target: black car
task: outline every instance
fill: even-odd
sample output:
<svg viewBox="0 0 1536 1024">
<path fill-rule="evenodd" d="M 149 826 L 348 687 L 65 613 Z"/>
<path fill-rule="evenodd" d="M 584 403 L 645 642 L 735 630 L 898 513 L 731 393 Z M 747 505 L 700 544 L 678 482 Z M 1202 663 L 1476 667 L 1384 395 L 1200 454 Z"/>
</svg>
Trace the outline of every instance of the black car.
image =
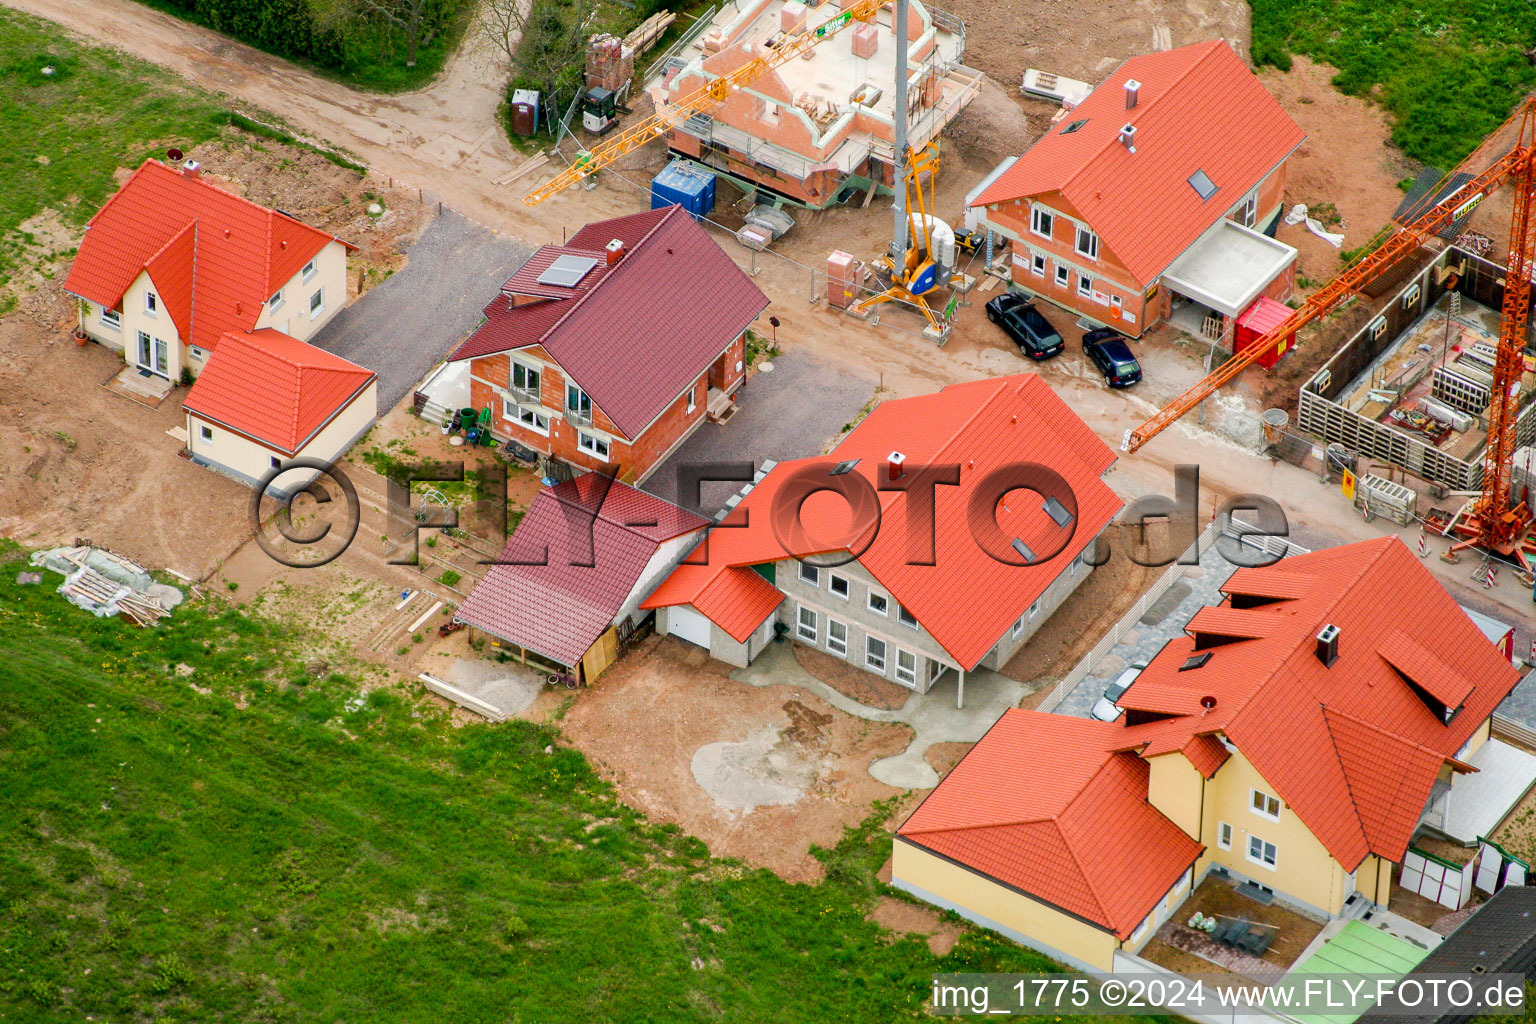
<svg viewBox="0 0 1536 1024">
<path fill-rule="evenodd" d="M 1003 329 L 1018 346 L 1022 354 L 1036 360 L 1043 360 L 1059 354 L 1064 350 L 1064 339 L 1025 297 L 1016 293 L 1004 293 L 985 304 L 988 318 Z"/>
<path fill-rule="evenodd" d="M 1084 352 L 1104 377 L 1109 386 L 1113 388 L 1131 387 L 1142 379 L 1142 370 L 1122 336 L 1111 328 L 1102 328 L 1085 333 L 1083 337 Z"/>
</svg>

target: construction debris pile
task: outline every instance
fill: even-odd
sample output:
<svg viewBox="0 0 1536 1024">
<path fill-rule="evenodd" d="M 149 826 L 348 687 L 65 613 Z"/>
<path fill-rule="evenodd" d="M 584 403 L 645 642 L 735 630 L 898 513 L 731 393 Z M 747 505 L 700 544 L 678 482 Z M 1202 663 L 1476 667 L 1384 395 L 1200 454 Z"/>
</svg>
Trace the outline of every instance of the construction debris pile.
<svg viewBox="0 0 1536 1024">
<path fill-rule="evenodd" d="M 132 561 L 104 550 L 88 546 L 58 548 L 35 552 L 30 559 L 32 566 L 46 568 L 65 577 L 58 590 L 71 603 L 99 617 L 119 615 L 140 626 L 152 625 L 164 618 L 184 599 L 178 587 L 156 583 L 145 569 Z"/>
</svg>

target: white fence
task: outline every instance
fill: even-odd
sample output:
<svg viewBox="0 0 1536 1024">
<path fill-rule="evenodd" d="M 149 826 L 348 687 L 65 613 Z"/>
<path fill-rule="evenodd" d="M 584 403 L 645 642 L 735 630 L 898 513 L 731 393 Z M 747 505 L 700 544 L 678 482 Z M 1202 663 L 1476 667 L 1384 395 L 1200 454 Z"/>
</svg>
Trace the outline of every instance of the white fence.
<svg viewBox="0 0 1536 1024">
<path fill-rule="evenodd" d="M 1186 566 L 1175 561 L 1125 614 L 1063 678 L 1037 708 L 1041 711 L 1050 712 L 1076 687 L 1140 620 L 1152 605 L 1164 595 L 1182 575 Z M 1230 517 L 1222 516 L 1213 521 L 1196 540 L 1197 556 L 1203 556 L 1222 535 L 1240 539 L 1243 544 L 1283 558 L 1309 551 L 1280 537 L 1244 533 L 1242 528 L 1245 524 L 1240 521 L 1234 526 Z"/>
</svg>

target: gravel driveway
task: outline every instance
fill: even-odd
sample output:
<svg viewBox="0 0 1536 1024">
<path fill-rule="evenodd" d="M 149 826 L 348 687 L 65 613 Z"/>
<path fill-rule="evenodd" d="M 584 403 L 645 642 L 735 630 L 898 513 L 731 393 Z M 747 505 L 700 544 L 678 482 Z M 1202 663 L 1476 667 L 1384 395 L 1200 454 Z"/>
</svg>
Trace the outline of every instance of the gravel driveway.
<svg viewBox="0 0 1536 1024">
<path fill-rule="evenodd" d="M 482 227 L 445 208 L 408 250 L 408 265 L 344 309 L 311 340 L 315 345 L 379 373 L 379 414 L 388 412 L 458 341 L 478 324 L 484 306 L 532 251 L 530 247 Z"/>
<path fill-rule="evenodd" d="M 691 462 L 750 461 L 756 468 L 766 459 L 783 460 L 819 455 L 874 396 L 876 381 L 821 362 L 804 350 L 780 354 L 771 373 L 756 373 L 738 394 L 738 411 L 725 425 L 706 422 L 647 479 L 645 490 L 685 506 L 689 501 L 678 501 L 678 469 Z M 704 483 L 701 503 L 711 514 L 742 486 L 742 483 Z"/>
</svg>

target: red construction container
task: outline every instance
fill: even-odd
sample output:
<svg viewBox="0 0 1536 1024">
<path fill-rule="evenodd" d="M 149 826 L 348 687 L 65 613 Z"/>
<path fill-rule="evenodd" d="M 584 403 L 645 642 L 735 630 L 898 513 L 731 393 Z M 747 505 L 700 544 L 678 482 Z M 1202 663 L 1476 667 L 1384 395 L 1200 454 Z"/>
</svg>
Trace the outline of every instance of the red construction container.
<svg viewBox="0 0 1536 1024">
<path fill-rule="evenodd" d="M 1292 312 L 1289 307 L 1272 299 L 1261 296 L 1237 319 L 1234 340 L 1234 353 L 1241 353 L 1263 336 L 1282 325 Z M 1268 352 L 1257 360 L 1266 369 L 1274 366 L 1281 356 L 1294 345 L 1295 335 L 1293 331 Z"/>
</svg>

